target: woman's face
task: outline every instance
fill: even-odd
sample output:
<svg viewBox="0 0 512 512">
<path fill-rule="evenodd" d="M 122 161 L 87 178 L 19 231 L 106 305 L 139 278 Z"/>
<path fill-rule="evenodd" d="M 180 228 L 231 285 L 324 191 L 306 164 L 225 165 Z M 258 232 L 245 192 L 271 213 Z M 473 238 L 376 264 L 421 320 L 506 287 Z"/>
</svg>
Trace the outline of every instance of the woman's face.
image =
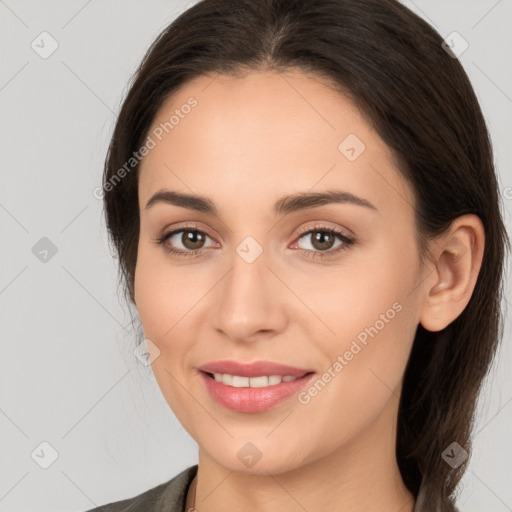
<svg viewBox="0 0 512 512">
<path fill-rule="evenodd" d="M 162 106 L 149 131 L 148 151 L 141 164 L 139 184 L 140 228 L 134 295 L 146 337 L 160 352 L 151 365 L 162 393 L 181 423 L 208 456 L 230 470 L 263 474 L 285 472 L 338 453 L 360 455 L 362 447 L 376 459 L 393 445 L 401 380 L 419 320 L 425 271 L 420 265 L 414 233 L 414 202 L 412 192 L 393 164 L 390 151 L 349 101 L 313 78 L 300 73 L 252 72 L 244 77 L 202 77 L 189 83 Z M 242 364 L 265 361 L 299 368 L 298 373 L 313 372 L 294 384 L 262 379 L 213 380 L 198 369 L 209 363 L 228 360 Z M 205 199 L 207 204 L 172 200 L 149 200 L 162 190 Z M 285 375 L 292 370 L 256 369 L 252 376 Z M 244 376 L 245 369 L 217 372 Z M 302 195 L 314 195 L 308 202 L 294 199 Z M 160 245 L 155 240 L 176 231 Z M 329 191 L 332 198 L 317 200 Z"/>
</svg>

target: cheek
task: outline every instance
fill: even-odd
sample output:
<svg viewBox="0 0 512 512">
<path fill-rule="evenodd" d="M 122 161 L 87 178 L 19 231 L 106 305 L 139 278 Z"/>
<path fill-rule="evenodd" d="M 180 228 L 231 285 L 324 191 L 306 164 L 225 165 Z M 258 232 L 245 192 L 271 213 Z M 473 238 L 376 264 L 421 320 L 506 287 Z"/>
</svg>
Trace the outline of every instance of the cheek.
<svg viewBox="0 0 512 512">
<path fill-rule="evenodd" d="M 351 340 L 359 336 L 362 341 L 369 336 L 368 329 L 377 324 L 379 334 L 392 331 L 403 332 L 402 338 L 407 338 L 407 332 L 415 329 L 417 299 L 414 293 L 420 274 L 419 260 L 413 236 L 400 237 L 400 243 L 390 237 L 382 237 L 377 241 L 347 254 L 338 266 L 329 268 L 320 268 L 306 279 L 304 272 L 293 272 L 288 280 L 291 288 L 298 291 L 318 320 L 312 324 L 316 330 L 316 339 L 322 340 L 324 354 L 347 349 Z"/>
<path fill-rule="evenodd" d="M 192 276 L 176 267 L 172 267 L 166 259 L 165 249 L 161 248 L 156 249 L 149 246 L 149 242 L 139 243 L 138 256 L 134 279 L 134 293 L 138 312 L 148 338 L 150 333 L 158 339 L 162 339 L 171 335 L 169 331 L 183 313 L 183 304 L 190 304 L 194 294 L 195 285 L 191 280 Z"/>
<path fill-rule="evenodd" d="M 134 294 L 138 313 L 144 329 L 144 335 L 153 342 L 164 356 L 172 347 L 174 352 L 179 351 L 180 347 L 176 342 L 176 325 L 179 319 L 184 313 L 182 305 L 190 303 L 187 296 L 191 289 L 183 286 L 178 273 L 169 271 L 165 262 L 165 258 L 152 248 L 146 248 L 139 246 L 138 258 L 134 278 Z M 165 358 L 159 358 L 160 362 Z"/>
<path fill-rule="evenodd" d="M 187 336 L 183 336 L 181 319 L 185 314 L 184 305 L 191 304 L 195 301 L 187 295 L 193 295 L 193 287 L 185 286 L 183 274 L 176 272 L 170 272 L 164 256 L 160 255 L 153 248 L 149 249 L 139 246 L 138 258 L 134 279 L 134 292 L 138 312 L 144 331 L 144 336 L 157 346 L 160 354 L 152 361 L 151 367 L 157 383 L 167 403 L 184 427 L 188 430 L 191 424 L 190 416 L 192 411 L 188 404 L 190 397 L 184 392 L 180 383 L 184 382 L 183 370 L 184 371 L 186 354 L 189 349 Z"/>
<path fill-rule="evenodd" d="M 396 251 L 394 243 L 376 245 L 372 251 L 358 253 L 358 257 L 347 261 L 347 267 L 332 275 L 328 286 L 317 280 L 318 289 L 312 289 L 307 302 L 329 328 L 327 335 L 323 335 L 326 330 L 319 321 L 316 333 L 311 333 L 322 353 L 328 356 L 325 360 L 326 379 L 331 382 L 321 389 L 325 400 L 332 403 L 341 410 L 364 413 L 361 405 L 365 403 L 364 414 L 373 415 L 395 393 L 399 396 L 400 383 L 412 345 L 418 322 L 418 295 L 413 292 L 419 275 L 419 262 L 414 243 L 402 243 L 400 252 Z"/>
</svg>

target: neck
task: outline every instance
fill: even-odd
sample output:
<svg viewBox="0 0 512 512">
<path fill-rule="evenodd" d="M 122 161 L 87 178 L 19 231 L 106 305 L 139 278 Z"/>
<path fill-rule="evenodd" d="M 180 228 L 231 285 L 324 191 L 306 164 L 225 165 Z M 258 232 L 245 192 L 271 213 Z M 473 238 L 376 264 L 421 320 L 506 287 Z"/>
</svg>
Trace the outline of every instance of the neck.
<svg viewBox="0 0 512 512">
<path fill-rule="evenodd" d="M 414 496 L 406 489 L 400 474 L 395 455 L 396 415 L 396 404 L 391 404 L 388 411 L 350 442 L 325 456 L 285 472 L 272 474 L 271 470 L 263 474 L 240 473 L 221 465 L 200 447 L 197 477 L 191 486 L 186 510 L 193 506 L 199 512 L 233 512 L 241 510 L 249 512 L 295 512 L 300 509 L 315 512 L 335 509 L 347 512 L 384 512 L 389 511 L 414 512 Z"/>
</svg>

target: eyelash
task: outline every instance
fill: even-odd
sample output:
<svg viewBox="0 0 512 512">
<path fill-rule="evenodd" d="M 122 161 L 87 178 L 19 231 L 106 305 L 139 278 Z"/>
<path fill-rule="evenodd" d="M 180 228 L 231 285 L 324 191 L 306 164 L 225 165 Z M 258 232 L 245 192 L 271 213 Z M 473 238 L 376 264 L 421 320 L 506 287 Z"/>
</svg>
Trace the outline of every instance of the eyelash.
<svg viewBox="0 0 512 512">
<path fill-rule="evenodd" d="M 298 249 L 306 256 L 313 259 L 319 258 L 333 257 L 339 253 L 346 250 L 355 243 L 355 239 L 347 236 L 336 229 L 324 226 L 317 226 L 307 229 L 298 235 L 297 240 L 309 234 L 316 232 L 328 233 L 337 237 L 343 243 L 335 249 L 331 249 L 324 251 L 314 251 L 307 249 Z M 168 253 L 178 257 L 191 258 L 196 257 L 201 255 L 203 249 L 185 251 L 168 246 L 164 243 L 174 235 L 181 232 L 196 232 L 211 238 L 207 233 L 193 226 L 182 226 L 181 228 L 165 233 L 161 236 L 156 238 L 154 242 L 158 245 L 162 246 Z"/>
</svg>

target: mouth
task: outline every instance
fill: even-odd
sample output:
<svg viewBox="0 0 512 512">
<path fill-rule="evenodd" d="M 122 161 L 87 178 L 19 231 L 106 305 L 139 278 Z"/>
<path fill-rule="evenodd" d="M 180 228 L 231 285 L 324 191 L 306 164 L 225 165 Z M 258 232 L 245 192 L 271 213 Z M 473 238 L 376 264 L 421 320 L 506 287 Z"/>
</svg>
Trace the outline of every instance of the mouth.
<svg viewBox="0 0 512 512">
<path fill-rule="evenodd" d="M 223 407 L 232 411 L 247 413 L 261 413 L 287 401 L 295 395 L 313 379 L 316 373 L 311 371 L 298 375 L 261 375 L 251 377 L 199 370 L 199 374 L 209 395 L 215 402 Z"/>
<path fill-rule="evenodd" d="M 237 388 L 259 388 L 276 386 L 282 383 L 292 382 L 314 373 L 313 371 L 298 375 L 264 375 L 252 377 L 222 373 L 202 372 L 211 379 L 212 379 L 225 385 Z"/>
<path fill-rule="evenodd" d="M 311 368 L 300 368 L 275 362 L 262 360 L 249 363 L 244 363 L 233 360 L 221 360 L 208 363 L 198 367 L 198 370 L 208 373 L 215 377 L 216 374 L 228 375 L 242 377 L 260 377 L 265 376 L 270 377 L 274 376 L 289 377 L 301 377 L 310 372 L 315 371 Z"/>
</svg>

